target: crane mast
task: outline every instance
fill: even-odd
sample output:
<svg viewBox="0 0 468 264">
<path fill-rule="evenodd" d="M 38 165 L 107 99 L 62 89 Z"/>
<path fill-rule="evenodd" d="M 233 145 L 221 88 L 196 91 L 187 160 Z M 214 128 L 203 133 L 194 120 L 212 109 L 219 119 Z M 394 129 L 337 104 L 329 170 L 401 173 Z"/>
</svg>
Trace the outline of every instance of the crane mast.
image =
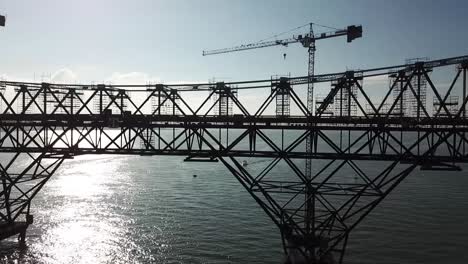
<svg viewBox="0 0 468 264">
<path fill-rule="evenodd" d="M 307 157 L 305 167 L 305 175 L 308 181 L 305 187 L 305 192 L 306 196 L 305 199 L 306 203 L 305 210 L 305 229 L 308 234 L 314 234 L 315 232 L 313 220 L 315 217 L 315 212 L 314 207 L 315 199 L 313 193 L 313 188 L 311 183 L 312 173 L 312 159 L 308 158 Z M 309 57 L 308 64 L 308 79 L 307 102 L 307 108 L 310 114 L 313 114 L 314 108 L 314 83 L 312 79 L 314 75 L 315 55 L 316 48 L 315 45 L 315 39 L 311 39 L 313 40 L 308 43 L 303 43 L 303 44 L 308 44 L 308 53 Z M 309 135 L 306 139 L 306 154 L 312 154 L 313 134 L 311 131 Z M 310 35 L 313 36 L 313 25 L 314 24 L 310 23 Z"/>
</svg>

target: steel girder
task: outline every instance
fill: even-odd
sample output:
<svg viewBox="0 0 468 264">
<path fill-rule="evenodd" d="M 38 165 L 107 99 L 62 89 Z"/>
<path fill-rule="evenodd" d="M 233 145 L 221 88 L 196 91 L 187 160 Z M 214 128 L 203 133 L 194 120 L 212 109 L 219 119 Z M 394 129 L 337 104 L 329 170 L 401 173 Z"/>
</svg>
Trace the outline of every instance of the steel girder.
<svg viewBox="0 0 468 264">
<path fill-rule="evenodd" d="M 30 215 L 31 201 L 64 160 L 77 155 L 92 154 L 169 155 L 183 156 L 193 161 L 219 160 L 245 188 L 277 226 L 282 235 L 285 254 L 291 262 L 323 263 L 342 262 L 350 232 L 406 177 L 417 168 L 432 170 L 461 170 L 459 164 L 468 162 L 468 131 L 466 81 L 467 63 L 461 57 L 424 63 L 377 69 L 390 70 L 391 82 L 384 98 L 378 102 L 369 95 L 363 84 L 374 75 L 371 71 L 346 72 L 341 74 L 327 75 L 333 85 L 323 102 L 316 107 L 315 116 L 294 87 L 301 78 L 285 78 L 270 80 L 268 93 L 255 110 L 243 103 L 241 97 L 237 97 L 234 84 L 223 83 L 196 85 L 188 85 L 193 93 L 205 93 L 197 103 L 192 102 L 192 97 L 185 95 L 186 87 L 159 84 L 142 88 L 101 85 L 86 86 L 5 82 L 0 94 L 0 144 L 2 188 L 0 194 L 0 226 L 7 226 L 19 222 L 21 217 Z M 295 116 L 271 115 L 272 102 L 279 91 L 287 93 L 296 110 Z M 434 68 L 460 63 L 448 87 L 438 87 L 429 74 Z M 418 111 L 415 116 L 407 117 L 397 111 L 405 92 L 415 97 Z M 420 78 L 425 79 L 431 92 L 438 103 L 432 114 L 420 95 Z M 462 99 L 455 111 L 448 104 L 448 100 L 457 90 Z M 338 115 L 326 117 L 322 114 L 332 105 L 339 108 Z M 312 160 L 311 166 L 304 172 L 305 160 Z M 236 109 L 231 112 L 223 108 L 229 103 Z M 242 159 L 255 159 L 246 167 Z M 352 114 L 352 104 L 357 108 L 357 114 Z M 313 214 L 307 213 L 313 207 Z"/>
</svg>

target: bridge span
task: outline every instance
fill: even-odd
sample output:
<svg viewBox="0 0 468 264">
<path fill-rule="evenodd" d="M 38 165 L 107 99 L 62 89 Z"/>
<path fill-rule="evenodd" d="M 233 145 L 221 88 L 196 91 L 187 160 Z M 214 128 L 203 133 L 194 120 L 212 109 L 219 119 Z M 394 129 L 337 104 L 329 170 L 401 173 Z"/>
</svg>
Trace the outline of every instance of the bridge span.
<svg viewBox="0 0 468 264">
<path fill-rule="evenodd" d="M 32 200 L 64 161 L 78 155 L 91 154 L 156 155 L 183 156 L 187 162 L 219 162 L 227 168 L 271 219 L 281 234 L 285 254 L 291 263 L 341 263 L 351 231 L 397 186 L 414 170 L 462 171 L 462 164 L 468 162 L 467 76 L 468 56 L 432 61 L 417 61 L 409 64 L 312 76 L 294 77 L 275 77 L 265 80 L 184 84 L 112 85 L 59 84 L 0 81 L 0 173 L 2 184 L 0 195 L 0 240 L 17 234 L 24 241 L 26 229 L 33 221 Z M 326 95 L 316 98 L 312 113 L 306 106 L 306 85 L 310 81 L 325 86 Z M 306 159 L 312 160 L 312 178 L 305 177 L 304 168 Z M 288 169 L 289 175 L 274 173 L 279 166 Z M 312 142 L 311 151 L 306 151 L 306 140 Z"/>
</svg>

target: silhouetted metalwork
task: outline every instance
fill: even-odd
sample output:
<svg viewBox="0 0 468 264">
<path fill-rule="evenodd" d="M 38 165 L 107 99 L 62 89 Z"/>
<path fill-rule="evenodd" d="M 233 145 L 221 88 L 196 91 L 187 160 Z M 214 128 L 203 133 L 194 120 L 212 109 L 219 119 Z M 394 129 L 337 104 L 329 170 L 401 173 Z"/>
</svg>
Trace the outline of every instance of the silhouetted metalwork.
<svg viewBox="0 0 468 264">
<path fill-rule="evenodd" d="M 186 157 L 186 161 L 221 161 L 271 219 L 281 232 L 285 253 L 291 262 L 301 259 L 311 263 L 325 263 L 342 262 L 350 232 L 404 179 L 417 167 L 426 170 L 461 170 L 458 164 L 468 162 L 468 121 L 466 117 L 468 56 L 365 70 L 301 77 L 283 77 L 264 80 L 209 84 L 101 85 L 73 85 L 42 83 L 2 82 L 0 89 L 1 112 L 0 117 L 0 170 L 2 183 L 0 209 L 0 238 L 24 233 L 32 218 L 30 211 L 31 201 L 66 158 L 86 154 L 172 155 Z M 330 83 L 329 93 L 317 104 L 315 114 L 308 109 L 305 94 L 310 79 L 316 83 Z M 403 115 L 400 107 L 405 93 L 412 93 L 417 105 L 415 115 Z M 421 87 L 423 78 L 427 89 L 434 97 L 432 105 L 421 101 Z M 312 178 L 307 178 L 302 168 L 307 158 L 312 160 Z M 444 78 L 441 87 L 431 77 L 436 70 Z M 255 100 L 244 103 L 242 95 L 256 91 Z M 384 79 L 383 85 L 378 83 L 367 89 L 366 80 Z M 384 92 L 383 100 L 370 95 L 369 90 Z M 245 158 L 261 161 L 246 166 Z M 311 151 L 306 150 L 307 137 L 311 139 Z M 308 206 L 313 206 L 314 215 L 305 213 Z M 391 82 L 390 88 L 386 84 L 385 75 Z M 452 79 L 449 86 L 445 85 L 448 77 Z"/>
<path fill-rule="evenodd" d="M 309 32 L 286 39 L 270 41 L 263 41 L 229 48 L 207 51 L 203 51 L 203 56 L 234 52 L 282 45 L 287 46 L 294 43 L 299 43 L 308 50 L 308 74 L 309 78 L 307 90 L 307 99 L 306 103 L 307 109 L 310 113 L 314 113 L 314 82 L 311 77 L 314 76 L 315 63 L 316 41 L 319 40 L 346 36 L 348 44 L 357 38 L 362 37 L 362 26 L 357 26 L 353 25 L 349 26 L 345 29 L 337 29 L 331 32 L 325 32 L 317 34 L 314 33 L 314 23 L 309 23 Z M 282 93 L 282 90 L 277 90 L 277 103 L 276 112 L 282 115 L 289 115 L 290 108 L 289 101 L 289 92 Z M 315 213 L 314 208 L 314 199 L 306 199 L 305 215 L 307 232 L 314 232 L 314 225 L 308 220 L 314 218 Z M 312 177 L 312 159 L 305 159 L 305 176 L 309 182 Z M 311 134 L 306 140 L 306 150 L 309 155 L 312 151 L 312 143 L 313 139 Z M 306 197 L 309 196 L 313 188 L 309 183 L 306 188 Z M 286 59 L 286 53 L 283 53 L 284 59 Z"/>
</svg>

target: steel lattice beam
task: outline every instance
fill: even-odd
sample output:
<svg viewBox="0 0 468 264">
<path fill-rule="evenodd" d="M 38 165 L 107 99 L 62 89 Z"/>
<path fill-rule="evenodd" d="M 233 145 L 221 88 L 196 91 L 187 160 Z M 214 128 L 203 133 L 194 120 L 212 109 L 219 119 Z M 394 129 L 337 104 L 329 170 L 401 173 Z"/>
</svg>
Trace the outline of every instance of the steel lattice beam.
<svg viewBox="0 0 468 264">
<path fill-rule="evenodd" d="M 136 86 L 100 85 L 94 86 L 3 82 L 0 88 L 0 169 L 2 184 L 0 191 L 0 238 L 24 232 L 31 221 L 30 212 L 31 201 L 65 159 L 85 154 L 166 155 L 187 157 L 186 161 L 208 161 L 219 160 L 245 188 L 277 226 L 282 235 L 285 253 L 291 261 L 304 259 L 309 263 L 329 263 L 342 261 L 350 233 L 393 189 L 415 169 L 461 171 L 460 164 L 468 162 L 468 121 L 466 114 L 468 99 L 466 87 L 467 56 L 422 63 L 315 76 L 313 82 L 332 82 L 328 96 L 317 107 L 314 115 L 309 102 L 301 98 L 297 85 L 309 83 L 310 78 L 286 78 L 245 82 L 206 84 Z M 371 97 L 365 85 L 367 79 L 380 75 L 392 75 L 390 87 L 381 88 L 386 95 L 380 100 Z M 265 97 L 255 108 L 245 104 L 238 92 L 249 87 L 267 87 Z M 429 72 L 447 65 L 458 65 L 449 87 L 440 87 Z M 416 97 L 418 113 L 414 116 L 405 116 L 398 111 L 405 91 Z M 433 114 L 419 95 L 421 77 L 426 80 L 437 104 Z M 295 113 L 289 114 L 273 109 L 279 105 L 272 102 L 279 95 L 286 95 Z M 447 107 L 448 99 L 456 92 L 462 98 L 456 109 Z M 331 105 L 338 108 L 337 115 L 327 116 L 323 115 Z M 254 168 L 243 166 L 244 158 L 256 159 Z M 189 92 L 197 93 L 200 102 L 194 103 Z M 17 162 L 20 158 L 28 160 L 21 168 Z M 302 170 L 307 161 L 313 161 L 307 171 Z"/>
</svg>

